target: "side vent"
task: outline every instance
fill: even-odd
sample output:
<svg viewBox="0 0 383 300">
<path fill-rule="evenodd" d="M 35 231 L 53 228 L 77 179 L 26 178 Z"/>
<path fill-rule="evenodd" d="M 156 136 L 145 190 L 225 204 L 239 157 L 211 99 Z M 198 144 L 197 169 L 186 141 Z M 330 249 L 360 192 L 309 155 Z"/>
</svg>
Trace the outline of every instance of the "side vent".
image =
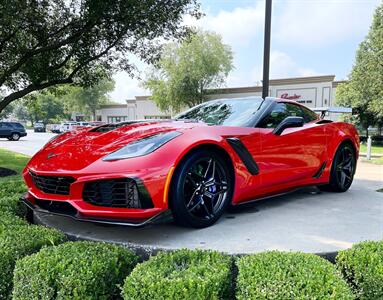
<svg viewBox="0 0 383 300">
<path fill-rule="evenodd" d="M 233 138 L 228 138 L 226 139 L 227 141 L 237 154 L 240 158 L 250 173 L 250 174 L 255 175 L 259 174 L 259 169 L 257 164 L 254 160 L 252 156 L 247 149 L 240 139 L 232 137 Z"/>
<path fill-rule="evenodd" d="M 319 169 L 313 176 L 313 178 L 317 179 L 320 178 L 326 166 L 327 162 L 324 162 Z"/>
</svg>

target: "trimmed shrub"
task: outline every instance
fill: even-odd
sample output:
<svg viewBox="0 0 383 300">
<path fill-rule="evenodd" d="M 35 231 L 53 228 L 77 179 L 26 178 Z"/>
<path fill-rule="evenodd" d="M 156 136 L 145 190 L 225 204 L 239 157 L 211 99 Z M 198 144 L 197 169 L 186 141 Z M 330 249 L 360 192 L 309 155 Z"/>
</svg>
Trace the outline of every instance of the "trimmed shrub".
<svg viewBox="0 0 383 300">
<path fill-rule="evenodd" d="M 20 196 L 27 191 L 27 189 L 22 179 L 18 179 L 14 180 L 9 180 L 0 182 L 0 212 L 9 212 L 19 216 L 24 216 L 26 212 L 24 205 L 19 201 Z"/>
<path fill-rule="evenodd" d="M 122 284 L 124 279 L 131 271 L 138 262 L 138 258 L 128 249 L 114 245 L 101 243 L 89 242 L 69 242 L 58 246 L 45 248 L 40 251 L 17 262 L 14 274 L 14 282 L 13 299 L 112 299 L 119 293 L 119 289 L 118 285 Z"/>
<path fill-rule="evenodd" d="M 336 259 L 336 264 L 338 268 L 342 273 L 345 278 L 350 284 L 359 299 L 383 299 L 383 241 L 376 242 L 372 241 L 368 241 L 353 245 L 351 249 L 340 251 Z"/>
<path fill-rule="evenodd" d="M 18 216 L 24 217 L 26 214 L 26 209 L 25 205 L 23 205 L 19 199 L 21 195 L 14 195 L 6 197 L 0 198 L 0 212 L 8 212 Z"/>
<path fill-rule="evenodd" d="M 337 272 L 336 267 L 329 262 L 313 254 L 295 253 L 273 251 L 242 257 L 237 260 L 238 271 L 236 299 L 354 299 L 353 295 L 346 283 Z"/>
<path fill-rule="evenodd" d="M 0 299 L 5 299 L 10 298 L 10 294 L 12 289 L 12 282 L 14 266 L 17 260 L 25 256 L 40 250 L 43 246 L 54 245 L 65 241 L 65 236 L 61 233 L 55 230 L 39 226 L 32 225 L 30 226 L 20 226 L 0 227 Z M 13 221 L 20 218 L 14 217 L 13 216 Z M 9 221 L 12 220 L 10 217 Z"/>
<path fill-rule="evenodd" d="M 168 253 L 161 253 L 136 267 L 130 275 L 126 278 L 122 293 L 124 299 L 224 299 L 229 297 L 231 285 L 231 261 L 230 257 L 217 252 L 196 250 L 184 250 L 186 249 Z"/>
<path fill-rule="evenodd" d="M 21 218 L 16 216 L 13 214 L 6 211 L 4 212 L 0 212 L 0 236 L 1 236 L 3 231 L 6 230 L 10 230 L 14 227 L 21 226 L 26 226 L 28 225 L 27 221 Z"/>
<path fill-rule="evenodd" d="M 0 182 L 0 198 L 6 197 L 17 194 L 17 195 L 21 195 L 27 191 L 27 188 L 23 180 L 24 179 L 19 178 L 15 179 L 3 181 Z"/>
</svg>

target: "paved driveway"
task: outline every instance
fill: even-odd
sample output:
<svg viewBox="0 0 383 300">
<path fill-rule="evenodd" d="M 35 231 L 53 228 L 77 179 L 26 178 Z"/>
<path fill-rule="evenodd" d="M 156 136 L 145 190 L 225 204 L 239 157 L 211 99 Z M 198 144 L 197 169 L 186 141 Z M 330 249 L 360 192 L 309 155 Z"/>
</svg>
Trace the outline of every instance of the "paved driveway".
<svg viewBox="0 0 383 300">
<path fill-rule="evenodd" d="M 32 156 L 40 150 L 52 137 L 57 134 L 51 133 L 36 133 L 32 130 L 27 130 L 27 136 L 22 138 L 18 141 L 10 141 L 6 139 L 0 139 L 0 148 L 8 150 L 13 151 L 27 155 Z"/>
<path fill-rule="evenodd" d="M 245 208 L 235 213 L 226 213 L 214 226 L 199 230 L 179 227 L 173 224 L 156 225 L 143 228 L 128 228 L 121 226 L 105 226 L 75 221 L 69 218 L 55 216 L 41 215 L 36 216 L 36 222 L 60 229 L 76 239 L 80 239 L 112 242 L 126 245 L 142 254 L 154 253 L 161 249 L 193 248 L 212 249 L 234 254 L 252 253 L 268 250 L 292 250 L 313 253 L 329 253 L 350 247 L 355 243 L 366 240 L 383 240 L 383 193 L 375 191 L 379 188 L 383 188 L 383 166 L 374 165 L 359 161 L 354 183 L 347 193 L 336 193 L 320 192 L 315 188 L 307 188 L 291 194 L 256 202 L 252 207 Z"/>
</svg>

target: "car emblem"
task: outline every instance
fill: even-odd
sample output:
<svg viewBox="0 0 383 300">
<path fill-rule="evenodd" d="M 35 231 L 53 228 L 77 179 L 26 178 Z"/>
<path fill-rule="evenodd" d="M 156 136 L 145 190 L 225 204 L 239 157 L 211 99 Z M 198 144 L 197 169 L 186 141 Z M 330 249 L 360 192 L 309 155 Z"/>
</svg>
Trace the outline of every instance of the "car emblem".
<svg viewBox="0 0 383 300">
<path fill-rule="evenodd" d="M 47 155 L 47 159 L 49 159 L 57 156 L 60 154 L 50 153 Z"/>
</svg>

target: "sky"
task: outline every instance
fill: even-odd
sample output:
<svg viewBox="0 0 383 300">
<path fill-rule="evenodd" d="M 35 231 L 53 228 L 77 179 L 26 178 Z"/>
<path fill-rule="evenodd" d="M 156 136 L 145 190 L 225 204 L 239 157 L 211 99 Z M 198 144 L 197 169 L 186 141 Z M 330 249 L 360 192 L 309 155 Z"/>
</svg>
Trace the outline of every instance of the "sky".
<svg viewBox="0 0 383 300">
<path fill-rule="evenodd" d="M 273 0 L 270 67 L 270 79 L 294 77 L 336 74 L 336 80 L 346 79 L 352 67 L 357 47 L 367 34 L 372 21 L 374 10 L 383 0 Z M 198 21 L 187 16 L 184 20 L 185 24 L 199 27 L 205 30 L 213 31 L 221 35 L 224 43 L 230 45 L 234 53 L 234 69 L 227 78 L 226 87 L 252 86 L 261 84 L 263 52 L 263 39 L 265 4 L 264 0 L 200 0 L 202 10 L 205 16 Z M 127 99 L 150 94 L 140 86 L 139 81 L 123 72 L 114 74 L 115 89 L 110 95 L 113 101 L 122 103 Z M 148 66 L 138 61 L 134 61 L 143 76 Z"/>
</svg>

